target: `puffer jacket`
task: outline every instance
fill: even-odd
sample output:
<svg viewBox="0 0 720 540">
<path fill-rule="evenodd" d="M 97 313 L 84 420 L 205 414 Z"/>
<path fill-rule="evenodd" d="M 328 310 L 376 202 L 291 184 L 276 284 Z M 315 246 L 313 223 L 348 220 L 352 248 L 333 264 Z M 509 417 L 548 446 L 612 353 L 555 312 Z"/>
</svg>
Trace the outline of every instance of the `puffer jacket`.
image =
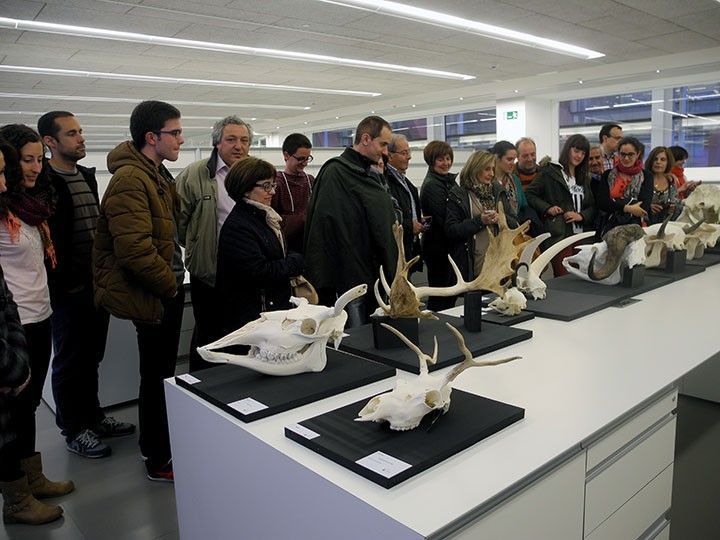
<svg viewBox="0 0 720 540">
<path fill-rule="evenodd" d="M 171 267 L 176 235 L 174 216 L 176 196 L 172 177 L 165 167 L 156 165 L 133 146 L 132 142 L 126 141 L 111 151 L 107 158 L 108 169 L 113 175 L 102 201 L 93 251 L 95 302 L 117 317 L 138 322 L 159 323 L 163 314 L 161 299 L 174 297 L 177 290 L 177 279 Z"/>
<path fill-rule="evenodd" d="M 0 266 L 0 388 L 17 388 L 26 380 L 29 374 L 29 361 L 25 336 L 16 305 L 4 279 L 3 270 Z M 16 434 L 10 430 L 10 416 L 6 405 L 7 401 L 12 398 L 6 395 L 0 394 L 0 448 L 15 438 Z"/>
</svg>

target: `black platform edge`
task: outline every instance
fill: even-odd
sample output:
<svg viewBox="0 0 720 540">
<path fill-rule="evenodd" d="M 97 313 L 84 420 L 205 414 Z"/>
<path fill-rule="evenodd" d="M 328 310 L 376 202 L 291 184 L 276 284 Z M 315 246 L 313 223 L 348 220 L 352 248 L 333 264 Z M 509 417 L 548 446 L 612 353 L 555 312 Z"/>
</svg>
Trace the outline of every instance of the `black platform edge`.
<svg viewBox="0 0 720 540">
<path fill-rule="evenodd" d="M 447 414 L 438 418 L 432 413 L 426 416 L 418 427 L 409 431 L 391 431 L 386 423 L 356 422 L 353 419 L 370 398 L 303 421 L 298 424 L 316 433 L 320 436 L 309 439 L 286 427 L 284 432 L 286 437 L 367 479 L 385 488 L 389 489 L 438 464 L 524 418 L 525 409 L 458 390 L 453 390 L 451 406 Z M 357 461 L 381 450 L 395 458 L 408 463 L 410 467 L 388 478 L 357 463 Z M 343 439 L 337 435 L 343 430 L 358 433 L 356 440 L 362 441 L 363 447 L 358 446 L 349 438 Z M 481 414 L 491 414 L 496 417 L 494 421 L 481 421 Z M 325 422 L 332 425 L 325 429 L 321 426 Z"/>
<path fill-rule="evenodd" d="M 482 332 L 469 332 L 464 328 L 461 318 L 437 313 L 439 321 L 420 319 L 420 349 L 427 354 L 433 354 L 433 336 L 437 336 L 439 353 L 437 362 L 433 365 L 428 366 L 430 372 L 459 363 L 463 359 L 463 355 L 459 349 L 454 335 L 444 326 L 447 321 L 462 333 L 466 344 L 474 357 L 483 355 L 532 338 L 532 331 L 515 328 L 508 326 L 484 322 Z M 346 330 L 350 334 L 341 342 L 340 349 L 349 353 L 391 366 L 395 368 L 419 374 L 418 356 L 406 346 L 390 349 L 376 349 L 373 345 L 371 323 L 361 326 Z"/>
<path fill-rule="evenodd" d="M 651 276 L 662 276 L 671 278 L 673 282 L 681 280 L 698 274 L 704 272 L 706 268 L 705 266 L 685 264 L 683 270 L 679 272 L 668 272 L 667 270 L 660 268 L 650 268 L 646 270 L 646 275 Z"/>
<path fill-rule="evenodd" d="M 706 251 L 703 257 L 698 259 L 688 260 L 686 263 L 686 265 L 707 267 L 715 265 L 720 263 L 720 253 L 714 253 Z"/>
<path fill-rule="evenodd" d="M 321 372 L 311 372 L 282 377 L 278 377 L 260 374 L 249 369 L 234 365 L 226 364 L 191 373 L 193 377 L 200 379 L 199 383 L 191 384 L 176 375 L 175 380 L 176 384 L 242 421 L 248 423 L 264 418 L 363 386 L 395 376 L 395 370 L 383 364 L 346 352 L 328 348 L 328 366 Z M 255 412 L 244 414 L 228 405 L 242 399 L 257 397 L 257 392 L 263 384 L 278 387 L 278 393 L 284 397 L 281 402 Z M 233 376 L 239 380 L 237 389 L 241 395 L 232 401 L 222 400 L 215 396 L 203 381 L 202 376 L 214 375 L 214 378 L 222 378 L 225 385 L 231 381 Z M 332 362 L 357 362 L 359 375 L 348 374 L 334 384 L 321 379 Z M 282 388 L 294 385 L 295 397 L 289 398 Z M 226 377 L 226 372 L 233 375 Z"/>
</svg>

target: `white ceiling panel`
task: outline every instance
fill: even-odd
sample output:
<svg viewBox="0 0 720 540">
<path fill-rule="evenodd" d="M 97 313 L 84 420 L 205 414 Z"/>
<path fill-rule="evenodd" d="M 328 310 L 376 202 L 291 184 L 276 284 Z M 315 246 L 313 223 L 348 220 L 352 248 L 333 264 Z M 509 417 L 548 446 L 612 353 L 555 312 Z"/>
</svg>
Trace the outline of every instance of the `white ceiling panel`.
<svg viewBox="0 0 720 540">
<path fill-rule="evenodd" d="M 682 26 L 687 29 L 713 38 L 720 39 L 720 9 L 716 8 L 692 14 L 683 15 L 674 20 L 675 23 Z"/>
<path fill-rule="evenodd" d="M 33 19 L 38 15 L 45 5 L 45 2 L 25 0 L 3 0 L 0 3 L 2 10 L 2 16 L 11 18 L 24 19 Z"/>
<path fill-rule="evenodd" d="M 655 36 L 641 40 L 638 42 L 647 46 L 669 52 L 682 52 L 700 49 L 716 47 L 720 45 L 720 41 L 709 37 L 699 35 L 689 31 L 682 31 L 669 34 Z"/>
</svg>

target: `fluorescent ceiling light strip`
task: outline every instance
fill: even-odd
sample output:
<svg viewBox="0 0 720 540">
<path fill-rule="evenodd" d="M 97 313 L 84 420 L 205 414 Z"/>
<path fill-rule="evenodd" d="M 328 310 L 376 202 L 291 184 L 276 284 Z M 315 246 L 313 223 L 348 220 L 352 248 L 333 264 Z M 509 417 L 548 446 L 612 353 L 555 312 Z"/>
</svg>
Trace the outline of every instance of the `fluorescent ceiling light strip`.
<svg viewBox="0 0 720 540">
<path fill-rule="evenodd" d="M 0 72 L 38 74 L 57 76 L 90 78 L 114 80 L 124 80 L 150 83 L 209 86 L 257 89 L 275 91 L 300 92 L 365 97 L 378 97 L 381 93 L 360 91 L 317 88 L 297 86 L 221 80 L 167 77 L 117 73 L 61 69 L 42 67 L 0 65 Z"/>
<path fill-rule="evenodd" d="M 144 100 L 140 98 L 104 97 L 98 96 L 78 96 L 56 95 L 13 93 L 0 93 L 0 98 L 17 99 L 34 99 L 63 101 L 125 103 L 138 104 Z M 235 108 L 256 108 L 286 110 L 311 110 L 310 106 L 275 105 L 263 104 L 249 104 L 239 103 L 217 102 L 189 101 L 180 101 L 169 98 L 157 98 L 163 101 L 171 102 L 175 105 L 204 106 L 210 107 Z"/>
<path fill-rule="evenodd" d="M 339 57 L 292 51 L 269 49 L 213 42 L 192 40 L 104 29 L 8 18 L 0 17 L 0 27 L 19 30 L 93 38 L 192 49 L 299 61 L 369 69 L 456 80 L 472 80 L 475 76 L 426 68 Z"/>
<path fill-rule="evenodd" d="M 94 129 L 98 128 L 103 129 L 119 129 L 127 131 L 130 126 L 126 125 L 100 124 L 98 125 L 89 124 L 81 126 L 85 129 Z M 182 127 L 183 131 L 192 130 L 211 130 L 213 126 L 191 126 L 183 125 Z"/>
<path fill-rule="evenodd" d="M 382 15 L 386 15 L 420 22 L 482 36 L 580 58 L 591 59 L 603 57 L 603 53 L 566 43 L 473 20 L 450 15 L 442 12 L 420 8 L 401 3 L 382 0 L 318 0 L 323 2 L 372 12 Z"/>
</svg>

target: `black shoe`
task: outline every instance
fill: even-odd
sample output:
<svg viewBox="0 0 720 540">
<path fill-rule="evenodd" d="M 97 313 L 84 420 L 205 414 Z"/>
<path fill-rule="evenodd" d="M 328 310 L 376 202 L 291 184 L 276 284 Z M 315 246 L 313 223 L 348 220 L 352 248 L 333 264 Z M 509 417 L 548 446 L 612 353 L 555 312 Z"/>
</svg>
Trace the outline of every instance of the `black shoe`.
<svg viewBox="0 0 720 540">
<path fill-rule="evenodd" d="M 104 438 L 125 436 L 133 434 L 136 428 L 134 424 L 119 421 L 113 417 L 107 416 L 102 419 L 99 423 L 95 425 L 92 429 L 99 437 Z"/>
<path fill-rule="evenodd" d="M 152 481 L 165 482 L 174 482 L 174 476 L 172 464 L 172 460 L 170 460 L 164 464 L 158 467 L 153 466 L 150 460 L 146 460 L 145 463 L 147 478 Z"/>
</svg>

